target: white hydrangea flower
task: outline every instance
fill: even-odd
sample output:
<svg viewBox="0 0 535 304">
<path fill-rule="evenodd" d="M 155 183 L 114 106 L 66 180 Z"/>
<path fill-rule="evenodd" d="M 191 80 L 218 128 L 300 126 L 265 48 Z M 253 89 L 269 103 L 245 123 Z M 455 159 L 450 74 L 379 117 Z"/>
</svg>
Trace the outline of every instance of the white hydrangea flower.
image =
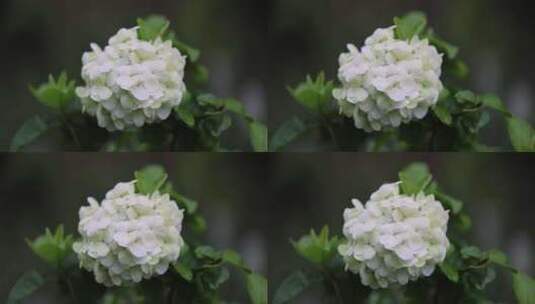
<svg viewBox="0 0 535 304">
<path fill-rule="evenodd" d="M 114 36 L 109 39 L 109 45 L 102 50 L 97 44 L 91 44 L 92 51 L 84 53 L 82 58 L 83 66 L 81 75 L 86 85 L 76 89 L 76 93 L 81 99 L 84 112 L 97 117 L 99 126 L 112 131 L 121 130 L 138 127 L 167 119 L 171 113 L 173 108 L 180 104 L 186 90 L 183 79 L 186 59 L 179 50 L 173 47 L 171 41 L 163 41 L 159 38 L 151 42 L 139 40 L 136 27 L 129 29 L 122 29 Z"/>
<path fill-rule="evenodd" d="M 340 54 L 338 76 L 342 86 L 333 91 L 333 97 L 337 100 L 341 114 L 354 119 L 355 126 L 368 132 L 377 131 L 391 127 L 398 127 L 403 123 L 424 118 L 431 107 L 435 105 L 443 88 L 440 78 L 441 74 L 442 56 L 434 46 L 430 45 L 427 39 L 420 40 L 416 35 L 409 41 L 395 39 L 394 26 L 389 28 L 377 29 L 372 36 L 366 39 L 365 44 L 360 51 L 352 44 L 348 45 L 349 52 Z"/>
<path fill-rule="evenodd" d="M 73 243 L 73 249 L 78 255 L 81 267 L 94 273 L 96 281 L 109 287 L 114 286 L 128 285 L 166 272 L 170 264 L 177 260 L 184 245 L 181 235 L 183 216 L 183 210 L 179 209 L 175 201 L 171 200 L 168 194 L 162 194 L 156 192 L 149 196 L 135 193 L 134 181 L 126 183 L 120 183 L 108 192 L 100 205 L 94 198 L 88 198 L 89 206 L 81 207 L 79 212 L 80 220 L 78 228 L 82 240 Z"/>
<path fill-rule="evenodd" d="M 369 200 L 364 207 L 357 198 L 352 201 L 354 207 L 344 210 L 344 220 L 343 233 L 346 239 L 344 243 L 339 246 L 338 250 L 345 262 L 347 270 L 360 275 L 362 284 L 374 288 L 386 288 L 393 284 L 404 285 L 422 276 L 429 276 L 433 273 L 435 266 L 444 260 L 449 244 L 446 234 L 449 214 L 433 196 L 422 193 L 413 196 L 401 195 L 399 189 L 399 183 L 381 185 L 379 190 L 372 194 Z"/>
</svg>

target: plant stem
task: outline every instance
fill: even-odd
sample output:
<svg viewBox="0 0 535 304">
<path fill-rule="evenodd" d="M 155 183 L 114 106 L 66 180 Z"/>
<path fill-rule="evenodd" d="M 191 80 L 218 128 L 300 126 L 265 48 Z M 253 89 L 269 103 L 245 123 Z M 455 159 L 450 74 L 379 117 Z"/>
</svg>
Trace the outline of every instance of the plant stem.
<svg viewBox="0 0 535 304">
<path fill-rule="evenodd" d="M 69 291 L 70 295 L 75 303 L 79 303 L 78 299 L 77 298 L 73 287 L 72 282 L 69 275 L 65 273 L 66 281 Z"/>
<path fill-rule="evenodd" d="M 330 123 L 325 117 L 321 116 L 321 119 L 323 122 L 324 127 L 326 128 L 336 148 L 340 148 L 340 147 L 337 140 L 336 135 Z"/>
<path fill-rule="evenodd" d="M 174 302 L 174 298 L 175 290 L 174 286 L 170 285 L 169 288 L 166 298 L 166 303 L 169 304 L 173 304 Z"/>
<path fill-rule="evenodd" d="M 74 128 L 67 117 L 64 111 L 61 111 L 60 117 L 66 127 L 72 138 L 75 143 L 80 150 L 82 150 L 82 146 L 81 145 L 78 137 Z"/>
<path fill-rule="evenodd" d="M 435 145 L 436 129 L 436 125 L 433 123 L 431 127 L 431 133 L 428 148 L 429 152 L 435 151 Z"/>
<path fill-rule="evenodd" d="M 433 303 L 436 304 L 438 304 L 440 299 L 439 292 L 440 291 L 441 279 L 439 278 L 436 285 L 436 289 L 434 295 L 434 299 Z"/>
<path fill-rule="evenodd" d="M 324 269 L 322 269 L 322 271 L 332 286 L 334 290 L 337 303 L 341 303 L 340 304 L 344 303 L 340 289 L 336 280 L 329 271 L 330 270 Z"/>
</svg>

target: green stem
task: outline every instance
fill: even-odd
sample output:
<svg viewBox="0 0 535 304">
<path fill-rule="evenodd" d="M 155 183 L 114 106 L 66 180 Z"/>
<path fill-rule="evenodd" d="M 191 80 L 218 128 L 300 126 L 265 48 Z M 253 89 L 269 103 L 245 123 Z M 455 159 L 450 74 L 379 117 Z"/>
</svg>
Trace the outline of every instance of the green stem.
<svg viewBox="0 0 535 304">
<path fill-rule="evenodd" d="M 329 271 L 329 270 L 322 268 L 321 270 L 324 274 L 333 288 L 334 290 L 337 303 L 341 303 L 340 304 L 344 303 L 340 289 L 336 280 Z"/>
<path fill-rule="evenodd" d="M 336 148 L 340 148 L 339 144 L 337 140 L 335 132 L 330 123 L 325 117 L 321 116 L 321 119 L 325 128 L 326 128 Z"/>
<path fill-rule="evenodd" d="M 431 133 L 429 141 L 428 148 L 429 152 L 431 152 L 435 151 L 435 146 L 436 130 L 436 126 L 434 122 L 431 127 Z"/>
<path fill-rule="evenodd" d="M 79 302 L 76 296 L 72 282 L 69 275 L 67 274 L 65 274 L 66 278 L 66 282 L 69 290 L 69 293 L 72 298 L 74 303 L 79 303 Z"/>
<path fill-rule="evenodd" d="M 65 113 L 66 112 L 61 111 L 60 117 L 67 129 L 76 145 L 81 151 L 82 149 L 82 147 L 80 143 L 79 139 L 73 126 L 70 122 Z"/>
</svg>

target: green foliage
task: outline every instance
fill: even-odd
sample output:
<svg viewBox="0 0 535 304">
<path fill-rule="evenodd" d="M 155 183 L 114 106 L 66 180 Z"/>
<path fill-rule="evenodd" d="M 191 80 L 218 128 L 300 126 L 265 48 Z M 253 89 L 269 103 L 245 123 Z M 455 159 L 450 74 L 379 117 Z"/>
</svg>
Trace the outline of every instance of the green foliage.
<svg viewBox="0 0 535 304">
<path fill-rule="evenodd" d="M 164 185 L 166 180 L 168 176 L 163 167 L 159 166 L 148 166 L 140 170 L 135 172 L 136 184 L 136 191 L 142 194 L 149 195 L 157 191 Z"/>
<path fill-rule="evenodd" d="M 497 96 L 493 94 L 485 94 L 480 96 L 480 99 L 484 106 L 495 110 L 500 112 L 506 117 L 511 117 L 511 114 L 507 109 L 500 98 Z"/>
<path fill-rule="evenodd" d="M 10 151 L 15 152 L 20 151 L 24 147 L 37 139 L 47 132 L 51 125 L 49 123 L 39 116 L 34 116 L 26 121 L 20 128 L 16 133 L 11 142 Z"/>
<path fill-rule="evenodd" d="M 516 151 L 521 152 L 535 152 L 535 131 L 532 126 L 525 121 L 514 117 L 507 118 L 507 127 L 508 131 L 512 144 Z"/>
<path fill-rule="evenodd" d="M 174 201 L 175 200 L 180 207 L 186 210 L 186 213 L 190 215 L 194 215 L 196 212 L 198 208 L 198 202 L 192 199 L 188 198 L 174 190 L 173 186 L 171 182 L 167 182 L 162 189 L 163 194 L 164 193 L 168 193 L 171 197 Z"/>
<path fill-rule="evenodd" d="M 65 235 L 64 232 L 63 225 L 59 225 L 53 235 L 47 227 L 44 235 L 39 236 L 34 240 L 26 240 L 27 244 L 31 248 L 33 252 L 47 263 L 57 269 L 61 268 L 65 259 L 72 251 L 73 238 L 72 235 Z"/>
<path fill-rule="evenodd" d="M 447 58 L 450 60 L 454 60 L 457 56 L 459 52 L 459 48 L 458 47 L 453 45 L 436 35 L 432 29 L 428 29 L 425 38 L 427 38 L 431 44 L 435 46 L 440 53 L 446 54 Z"/>
<path fill-rule="evenodd" d="M 281 304 L 290 303 L 307 289 L 311 286 L 322 281 L 320 276 L 315 275 L 301 271 L 296 271 L 287 277 L 281 284 L 274 295 L 273 304 Z"/>
<path fill-rule="evenodd" d="M 41 287 L 46 282 L 42 275 L 35 271 L 29 271 L 22 275 L 15 284 L 9 293 L 8 298 L 6 304 L 17 304 L 22 303 L 23 300 L 31 295 Z"/>
<path fill-rule="evenodd" d="M 328 226 L 324 226 L 318 235 L 312 228 L 309 235 L 302 236 L 297 242 L 292 241 L 292 244 L 297 252 L 297 253 L 310 262 L 315 264 L 322 265 L 327 264 L 337 252 L 337 248 L 340 243 L 338 237 L 329 238 L 329 230 Z"/>
<path fill-rule="evenodd" d="M 535 280 L 523 273 L 518 272 L 513 275 L 513 288 L 514 292 L 519 304 L 535 304 Z"/>
<path fill-rule="evenodd" d="M 281 125 L 279 129 L 275 132 L 271 139 L 270 146 L 270 151 L 276 152 L 281 150 L 287 145 L 298 138 L 311 129 L 314 126 L 305 122 L 299 118 L 295 117 Z"/>
<path fill-rule="evenodd" d="M 268 131 L 267 126 L 257 121 L 254 121 L 249 124 L 250 140 L 252 145 L 255 152 L 268 152 Z"/>
<path fill-rule="evenodd" d="M 137 304 L 148 303 L 196 303 L 200 304 L 231 303 L 223 299 L 223 288 L 236 272 L 241 275 L 245 292 L 249 297 L 251 304 L 267 304 L 267 279 L 251 269 L 237 251 L 231 249 L 219 250 L 203 242 L 200 234 L 206 229 L 206 223 L 199 211 L 199 204 L 174 190 L 173 184 L 167 180 L 167 174 L 162 166 L 152 165 L 135 172 L 137 192 L 149 195 L 157 191 L 169 194 L 179 207 L 185 210 L 182 235 L 186 243 L 182 246 L 179 258 L 164 275 L 144 280 L 134 285 L 117 288 L 106 288 L 96 283 L 92 274 L 80 269 L 77 257 L 72 251 L 73 237 L 65 234 L 62 226 L 58 227 L 54 234 L 47 229 L 45 234 L 32 241 L 27 241 L 32 250 L 47 263 L 53 266 L 46 275 L 47 281 L 57 283 L 64 296 L 73 303 L 105 303 L 114 304 L 133 303 Z M 38 273 L 33 271 L 26 274 L 14 285 L 7 303 L 20 303 L 43 285 L 46 280 Z"/>
<path fill-rule="evenodd" d="M 395 34 L 397 39 L 405 40 L 409 40 L 416 36 L 421 35 L 424 31 L 426 27 L 427 23 L 427 19 L 424 13 L 418 12 L 411 12 L 402 17 L 394 17 L 394 23 L 396 26 L 395 30 Z"/>
<path fill-rule="evenodd" d="M 380 132 L 367 133 L 355 128 L 352 119 L 345 119 L 330 109 L 329 105 L 334 105 L 330 94 L 334 85 L 321 74 L 316 80 L 309 78 L 290 92 L 296 101 L 311 112 L 307 119 L 294 118 L 282 124 L 271 140 L 270 151 L 280 151 L 313 128 L 319 127 L 321 132 L 312 134 L 316 135 L 316 144 L 311 148 L 328 146 L 327 142 L 334 144 L 336 150 L 364 150 L 372 152 L 403 151 L 466 151 L 489 152 L 508 148 L 486 146 L 480 142 L 480 131 L 492 122 L 489 111 L 495 111 L 506 119 L 512 145 L 516 151 L 533 151 L 535 147 L 535 137 L 532 126 L 528 123 L 513 117 L 499 97 L 488 93 L 478 94 L 461 86 L 469 74 L 468 66 L 459 58 L 459 48 L 436 34 L 432 28 L 428 27 L 426 15 L 418 11 L 394 18 L 396 39 L 409 40 L 416 36 L 422 39 L 426 39 L 443 55 L 442 75 L 441 80 L 444 86 L 437 103 L 425 118 L 402 125 L 398 128 L 385 129 Z M 354 132 L 347 132 L 347 128 L 352 128 Z"/>
<path fill-rule="evenodd" d="M 252 304 L 268 304 L 268 298 L 267 289 L 268 283 L 266 278 L 256 273 L 246 274 L 246 283 L 249 296 Z"/>
<path fill-rule="evenodd" d="M 35 88 L 30 85 L 30 90 L 34 96 L 39 102 L 48 107 L 52 109 L 60 111 L 64 110 L 67 106 L 69 102 L 73 100 L 75 96 L 75 88 L 76 84 L 74 80 L 69 81 L 68 78 L 67 73 L 63 71 L 60 75 L 57 80 L 50 74 L 48 83 L 41 84 L 39 87 Z"/>
<path fill-rule="evenodd" d="M 306 81 L 300 84 L 295 88 L 289 88 L 288 90 L 295 100 L 305 107 L 314 112 L 319 113 L 324 113 L 329 111 L 329 107 L 332 99 L 332 91 L 334 87 L 334 82 L 325 80 L 325 74 L 322 72 L 314 79 L 307 75 Z"/>
<path fill-rule="evenodd" d="M 470 227 L 470 218 L 463 210 L 463 203 L 445 193 L 433 179 L 427 165 L 423 163 L 412 163 L 399 173 L 403 193 L 410 195 L 422 192 L 434 195 L 450 212 L 449 226 L 447 235 L 450 244 L 445 258 L 430 277 L 422 277 L 415 281 L 403 286 L 392 286 L 386 289 L 373 290 L 359 284 L 359 276 L 345 271 L 343 259 L 335 253 L 338 241 L 336 236 L 329 238 L 327 227 L 318 235 L 313 231 L 308 235 L 301 237 L 299 241 L 293 243 L 296 252 L 308 262 L 308 267 L 303 270 L 295 270 L 283 280 L 275 292 L 273 304 L 291 303 L 316 283 L 320 283 L 315 290 L 323 291 L 323 302 L 328 303 L 401 303 L 409 304 L 424 303 L 494 303 L 489 296 L 489 286 L 503 271 L 512 273 L 514 292 L 519 303 L 534 303 L 535 280 L 510 266 L 504 253 L 496 249 L 485 251 L 469 242 L 464 234 Z"/>
<path fill-rule="evenodd" d="M 415 195 L 425 190 L 425 188 L 432 182 L 432 177 L 426 164 L 422 163 L 415 163 L 410 165 L 399 173 L 399 176 L 401 183 L 400 187 L 402 192 L 407 195 Z"/>
<path fill-rule="evenodd" d="M 139 18 L 137 19 L 138 31 L 138 35 L 139 39 L 147 41 L 152 41 L 159 37 L 163 37 L 170 25 L 170 23 L 165 17 L 157 15 L 152 15 L 143 19 Z"/>
<path fill-rule="evenodd" d="M 452 116 L 452 111 L 454 106 L 452 103 L 449 95 L 450 95 L 449 91 L 447 89 L 443 89 L 439 98 L 437 105 L 433 108 L 433 112 L 438 119 L 444 124 L 451 127 L 453 119 Z"/>
<path fill-rule="evenodd" d="M 187 58 L 193 63 L 195 63 L 199 60 L 201 52 L 197 49 L 193 47 L 192 47 L 187 44 L 176 39 L 174 33 L 172 33 L 167 37 L 173 42 L 173 46 L 177 48 L 181 53 L 186 54 Z"/>
<path fill-rule="evenodd" d="M 12 139 L 11 150 L 20 150 L 51 129 L 59 129 L 62 149 L 77 150 L 132 151 L 138 152 L 175 150 L 198 151 L 228 151 L 237 149 L 223 147 L 222 139 L 227 131 L 233 126 L 235 116 L 245 122 L 247 132 L 236 128 L 235 132 L 247 133 L 242 135 L 244 143 L 248 139 L 252 150 L 259 152 L 267 152 L 267 127 L 247 113 L 241 103 L 232 99 L 223 99 L 210 95 L 205 89 L 209 75 L 208 69 L 199 62 L 201 52 L 177 38 L 175 33 L 170 29 L 170 22 L 164 16 L 152 15 L 137 20 L 137 33 L 140 40 L 151 41 L 158 39 L 171 42 L 187 59 L 185 70 L 185 79 L 187 91 L 180 105 L 174 108 L 173 115 L 164 121 L 137 128 L 114 132 L 109 132 L 99 127 L 96 118 L 84 114 L 80 100 L 75 95 L 75 82 L 68 80 L 66 73 L 62 73 L 57 80 L 51 76 L 49 82 L 31 90 L 37 100 L 53 110 L 46 120 L 38 117 L 28 120 Z M 242 150 L 246 145 L 239 143 Z"/>
</svg>

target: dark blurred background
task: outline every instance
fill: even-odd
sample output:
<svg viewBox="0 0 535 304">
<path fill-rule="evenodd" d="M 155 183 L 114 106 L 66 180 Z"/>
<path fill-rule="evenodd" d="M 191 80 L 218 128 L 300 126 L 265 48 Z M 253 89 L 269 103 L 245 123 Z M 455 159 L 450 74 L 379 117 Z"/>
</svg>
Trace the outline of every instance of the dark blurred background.
<svg viewBox="0 0 535 304">
<path fill-rule="evenodd" d="M 223 155 L 211 154 L 60 154 L 0 155 L 0 191 L 1 203 L 0 222 L 3 228 L 0 232 L 0 261 L 0 301 L 4 301 L 10 289 L 21 274 L 30 269 L 46 270 L 44 263 L 32 253 L 25 242 L 26 237 L 32 239 L 43 233 L 46 227 L 54 228 L 63 222 L 67 232 L 77 235 L 78 211 L 81 205 L 87 205 L 86 198 L 93 195 L 99 202 L 117 182 L 133 180 L 133 172 L 149 164 L 161 164 L 165 167 L 177 191 L 199 202 L 199 211 L 206 217 L 208 228 L 204 236 L 206 243 L 220 249 L 235 248 L 255 270 L 263 274 L 267 273 L 267 245 L 265 237 L 270 202 L 267 198 L 266 181 L 267 168 L 266 158 L 260 155 L 246 154 Z M 235 300 L 246 303 L 247 296 L 240 273 L 232 272 L 232 279 L 225 287 L 224 294 L 228 300 Z M 56 285 L 49 284 L 27 303 L 67 303 L 57 299 Z"/>
<path fill-rule="evenodd" d="M 10 287 L 25 270 L 43 267 L 43 263 L 33 255 L 24 242 L 24 238 L 33 238 L 42 233 L 45 227 L 53 227 L 64 222 L 67 231 L 76 233 L 79 207 L 91 196 L 101 199 L 108 190 L 118 182 L 132 180 L 134 171 L 148 164 L 161 164 L 165 166 L 177 190 L 199 202 L 201 212 L 207 217 L 208 227 L 206 241 L 219 248 L 235 247 L 253 268 L 269 277 L 269 288 L 273 291 L 290 272 L 307 264 L 294 253 L 289 240 L 298 238 L 313 228 L 318 230 L 328 223 L 333 234 L 340 234 L 343 208 L 350 207 L 350 198 L 358 198 L 363 202 L 383 183 L 397 181 L 397 172 L 414 161 L 423 161 L 429 164 L 435 178 L 447 193 L 462 200 L 473 221 L 473 228 L 467 237 L 483 249 L 500 248 L 506 252 L 515 266 L 531 275 L 535 275 L 535 232 L 533 224 L 533 173 L 535 169 L 535 158 L 528 155 L 500 154 L 409 154 L 323 153 L 307 154 L 212 154 L 208 153 L 152 154 L 38 154 L 0 155 L 0 194 L 2 198 L 0 220 L 4 228 L 0 231 L 1 251 L 0 298 L 4 298 Z M 500 280 L 488 289 L 504 302 L 509 303 L 510 287 L 507 276 L 499 275 Z M 244 297 L 240 278 L 238 282 L 230 283 L 227 293 Z M 308 298 L 304 297 L 302 303 L 313 304 L 320 298 L 313 294 Z M 45 292 L 40 297 L 51 296 Z"/>
<path fill-rule="evenodd" d="M 81 60 L 82 53 L 88 50 L 91 42 L 104 46 L 110 36 L 114 34 L 122 27 L 132 27 L 136 25 L 136 19 L 151 14 L 162 14 L 168 18 L 179 39 L 201 50 L 201 61 L 210 71 L 209 91 L 221 97 L 236 97 L 243 101 L 251 114 L 261 121 L 267 121 L 266 72 L 266 59 L 269 53 L 266 43 L 268 10 L 266 1 L 230 0 L 223 1 L 203 0 L 166 0 L 162 1 L 140 0 L 133 1 L 125 0 L 100 1 L 96 0 L 2 0 L 0 4 L 0 35 L 3 40 L 0 46 L 0 65 L 3 71 L 0 76 L 0 99 L 3 109 L 0 113 L 0 150 L 7 150 L 11 139 L 20 125 L 37 112 L 44 112 L 45 108 L 33 99 L 28 89 L 29 84 L 36 85 L 47 80 L 49 73 L 58 74 L 64 69 L 74 78 L 80 80 Z M 40 142 L 39 150 L 57 150 L 51 138 Z"/>
<path fill-rule="evenodd" d="M 271 155 L 270 186 L 275 201 L 271 204 L 268 240 L 269 246 L 269 286 L 272 295 L 284 278 L 294 271 L 311 266 L 296 254 L 289 240 L 297 240 L 314 228 L 317 232 L 325 225 L 329 225 L 333 235 L 341 235 L 344 208 L 351 207 L 351 198 L 357 198 L 365 203 L 371 194 L 386 182 L 398 181 L 398 172 L 413 161 L 423 161 L 429 164 L 435 179 L 446 193 L 461 200 L 473 221 L 472 231 L 466 236 L 476 245 L 485 250 L 499 248 L 505 252 L 514 266 L 533 276 L 535 272 L 535 229 L 533 223 L 535 208 L 533 201 L 533 173 L 535 169 L 535 157 L 507 154 L 472 154 L 468 153 L 438 154 L 368 154 L 350 153 L 326 154 L 316 153 L 312 154 L 301 154 Z M 513 303 L 510 276 L 503 272 L 499 272 L 497 281 L 493 282 L 487 289 L 498 303 Z M 321 294 L 316 292 L 320 288 L 313 288 L 295 303 L 312 304 L 321 303 Z"/>
<path fill-rule="evenodd" d="M 32 114 L 45 109 L 34 101 L 27 89 L 28 84 L 37 84 L 45 80 L 49 73 L 57 74 L 64 68 L 72 76 L 79 78 L 82 52 L 88 50 L 90 41 L 102 44 L 121 27 L 135 26 L 135 18 L 153 13 L 164 14 L 169 18 L 180 39 L 202 50 L 201 62 L 211 70 L 209 89 L 220 96 L 232 96 L 240 98 L 257 118 L 268 122 L 271 130 L 295 114 L 302 114 L 304 110 L 291 100 L 285 87 L 299 83 L 307 73 L 314 74 L 324 69 L 330 79 L 336 78 L 338 56 L 350 41 L 358 45 L 377 28 L 391 25 L 393 17 L 417 9 L 427 13 L 431 24 L 442 37 L 461 47 L 461 57 L 465 59 L 472 71 L 466 87 L 479 91 L 497 92 L 504 100 L 515 114 L 535 123 L 533 102 L 535 75 L 533 50 L 535 46 L 535 12 L 527 0 L 502 1 L 498 0 L 425 0 L 403 1 L 382 0 L 366 1 L 340 0 L 315 0 L 312 5 L 309 0 L 228 0 L 224 1 L 200 0 L 129 1 L 125 0 L 100 1 L 94 0 L 5 0 L 0 2 L 0 34 L 3 39 L 0 49 L 2 72 L 0 76 L 0 94 L 3 107 L 0 116 L 0 149 L 5 151 L 16 129 Z M 506 142 L 505 132 L 500 123 L 486 131 L 486 143 L 501 144 Z"/>
<path fill-rule="evenodd" d="M 402 15 L 412 10 L 423 10 L 428 16 L 430 25 L 446 40 L 461 47 L 460 55 L 472 70 L 465 87 L 478 92 L 495 92 L 501 96 L 514 114 L 535 123 L 535 106 L 533 101 L 535 85 L 535 79 L 533 50 L 535 46 L 535 12 L 530 1 L 520 0 L 424 0 L 404 1 L 382 0 L 365 1 L 343 0 L 317 0 L 312 2 L 308 0 L 274 0 L 273 12 L 269 18 L 270 34 L 269 74 L 271 80 L 268 84 L 269 116 L 270 131 L 296 114 L 303 114 L 307 111 L 293 101 L 285 89 L 289 85 L 294 86 L 305 78 L 306 73 L 313 75 L 324 70 L 328 79 L 336 79 L 339 53 L 346 51 L 346 43 L 353 43 L 359 47 L 376 28 L 390 26 L 394 16 Z M 499 118 L 494 127 L 485 129 L 483 142 L 494 145 L 507 145 L 507 139 L 502 122 Z M 295 146 L 295 150 L 302 151 L 319 148 L 314 140 L 304 139 Z"/>
</svg>

